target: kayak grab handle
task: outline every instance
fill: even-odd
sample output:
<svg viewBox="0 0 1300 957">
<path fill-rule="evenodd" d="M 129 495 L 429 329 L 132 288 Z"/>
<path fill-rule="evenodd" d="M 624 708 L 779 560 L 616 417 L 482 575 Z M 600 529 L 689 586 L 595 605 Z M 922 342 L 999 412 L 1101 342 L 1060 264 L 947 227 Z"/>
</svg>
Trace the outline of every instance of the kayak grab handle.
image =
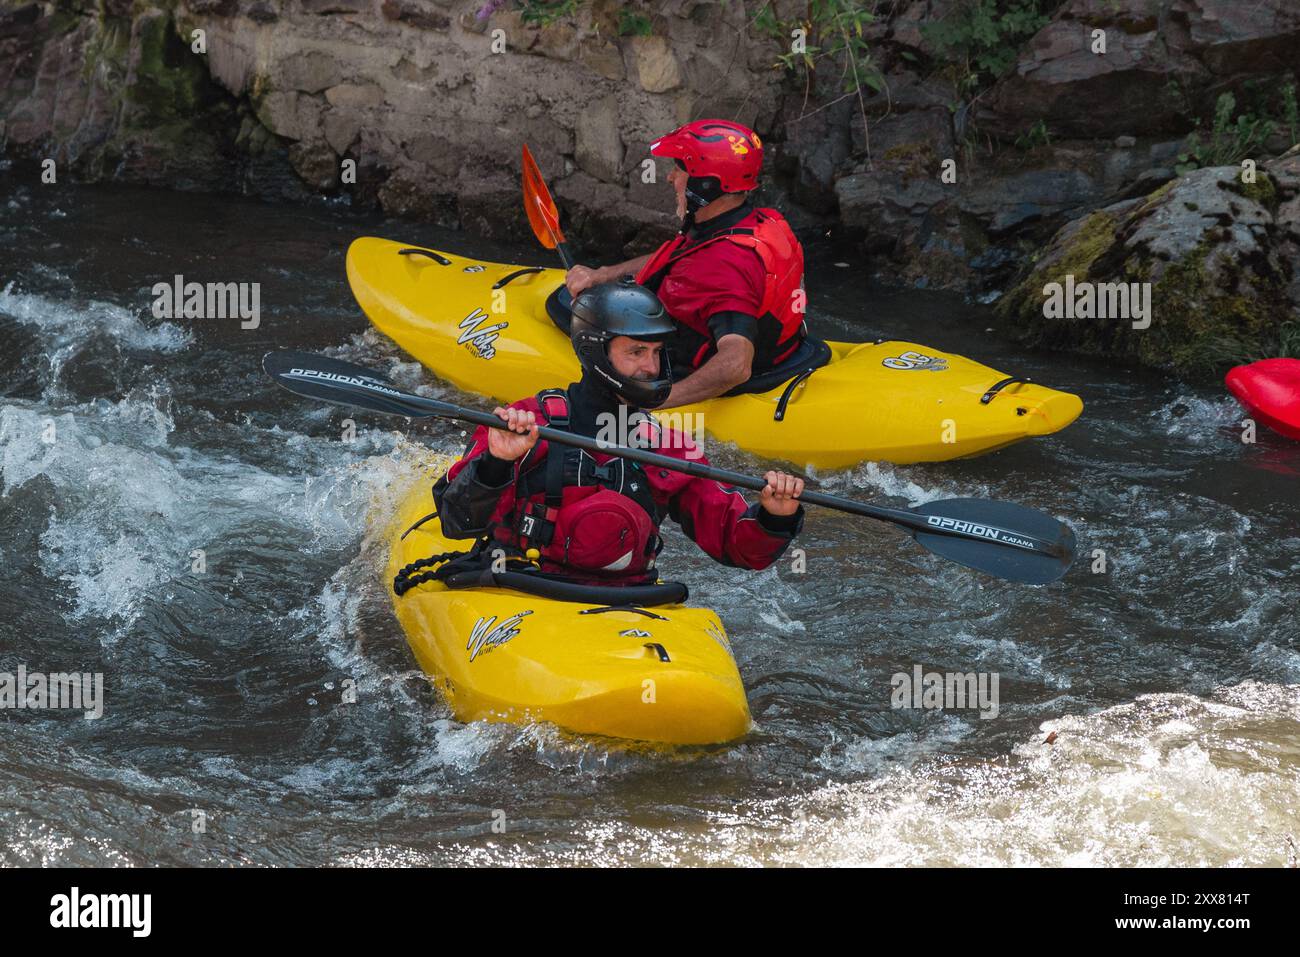
<svg viewBox="0 0 1300 957">
<path fill-rule="evenodd" d="M 416 530 L 431 519 L 439 517 L 436 510 L 421 518 L 408 528 L 402 533 L 399 540 L 404 540 L 411 532 Z"/>
<path fill-rule="evenodd" d="M 780 422 L 784 420 L 786 409 L 795 389 L 801 385 L 815 372 L 817 368 L 809 368 L 800 373 L 791 380 L 781 395 L 774 413 L 774 421 Z"/>
<path fill-rule="evenodd" d="M 503 287 L 515 279 L 526 274 L 537 273 L 545 271 L 544 267 L 525 267 L 515 271 L 502 278 L 493 284 L 491 288 L 495 290 Z"/>
<path fill-rule="evenodd" d="M 418 255 L 427 256 L 435 261 L 439 264 L 445 266 L 451 265 L 451 261 L 445 257 L 433 251 L 419 248 L 401 248 L 397 254 L 403 256 Z"/>
<path fill-rule="evenodd" d="M 1032 380 L 1028 377 L 1010 376 L 999 381 L 989 388 L 980 399 L 980 403 L 986 405 L 990 403 L 1004 387 L 1016 383 L 1032 384 Z"/>
<path fill-rule="evenodd" d="M 667 621 L 668 619 L 663 616 L 656 614 L 645 609 L 628 604 L 621 605 L 612 605 L 582 610 L 578 614 L 599 614 L 614 611 L 618 611 L 638 613 L 650 618 Z"/>
</svg>

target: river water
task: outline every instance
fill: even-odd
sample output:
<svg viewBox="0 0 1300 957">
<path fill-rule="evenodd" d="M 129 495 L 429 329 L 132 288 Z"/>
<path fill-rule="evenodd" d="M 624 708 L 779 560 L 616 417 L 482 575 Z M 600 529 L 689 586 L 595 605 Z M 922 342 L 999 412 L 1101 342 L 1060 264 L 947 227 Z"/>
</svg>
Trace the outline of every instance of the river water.
<svg viewBox="0 0 1300 957">
<path fill-rule="evenodd" d="M 369 329 L 346 288 L 342 258 L 349 239 L 368 233 L 505 260 L 550 265 L 544 250 L 496 246 L 427 226 L 360 218 L 343 207 L 277 208 L 230 197 L 8 182 L 0 198 L 0 670 L 103 672 L 104 717 L 63 711 L 0 710 L 0 864 L 1062 864 L 1287 865 L 1300 843 L 1300 445 L 1263 432 L 1254 445 L 1241 442 L 1240 412 L 1223 391 L 1063 356 L 1026 355 L 993 332 L 987 308 L 934 292 L 881 290 L 822 250 L 810 250 L 810 323 L 824 338 L 912 338 L 1083 395 L 1085 415 L 1065 433 L 966 462 L 906 467 L 873 464 L 818 477 L 828 489 L 903 505 L 966 494 L 1019 500 L 1073 524 L 1082 556 L 1066 579 L 1039 590 L 992 580 L 931 556 L 888 527 L 825 511 L 809 514 L 804 539 L 808 568 L 747 573 L 716 566 L 674 531 L 667 566 L 726 620 L 757 726 L 740 744 L 666 754 L 536 727 L 457 723 L 413 663 L 381 580 L 387 544 L 374 533 L 430 450 L 459 452 L 460 430 L 316 405 L 283 393 L 261 373 L 258 358 L 271 347 L 318 349 L 388 371 L 400 384 L 465 402 Z M 189 281 L 261 282 L 262 323 L 154 319 L 151 287 L 180 273 Z M 890 676 L 923 670 L 998 673 L 1000 713 L 890 708 Z M 731 448 L 709 449 L 717 463 L 753 471 L 763 464 Z M 340 441 L 349 416 L 357 439 Z"/>
</svg>

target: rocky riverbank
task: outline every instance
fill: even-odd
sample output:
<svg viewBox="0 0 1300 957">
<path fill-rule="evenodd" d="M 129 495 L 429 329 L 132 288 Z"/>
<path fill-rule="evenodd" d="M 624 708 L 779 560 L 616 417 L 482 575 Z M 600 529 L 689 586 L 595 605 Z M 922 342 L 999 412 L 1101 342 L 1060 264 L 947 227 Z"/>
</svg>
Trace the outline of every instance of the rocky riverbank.
<svg viewBox="0 0 1300 957">
<path fill-rule="evenodd" d="M 863 266 L 889 281 L 956 289 L 991 300 L 1025 340 L 1204 375 L 1238 359 L 1296 349 L 1291 323 L 1300 307 L 1300 232 L 1294 155 L 1282 156 L 1297 139 L 1296 86 L 1300 63 L 1300 8 L 1291 0 L 904 0 L 824 5 L 829 19 L 805 23 L 806 3 L 441 2 L 430 0 L 75 0 L 30 4 L 0 2 L 0 135 L 6 155 L 22 164 L 53 159 L 61 179 L 116 179 L 188 189 L 232 190 L 295 203 L 323 193 L 496 237 L 526 231 L 519 196 L 519 145 L 529 142 L 589 257 L 641 253 L 674 230 L 664 185 L 646 180 L 647 145 L 655 134 L 700 115 L 728 116 L 758 128 L 770 150 L 763 202 L 780 207 L 806 235 L 828 234 L 855 244 Z M 1041 288 L 1060 272 L 1082 281 L 1152 282 L 1151 327 L 1046 318 Z M 790 48 L 797 29 L 807 30 L 808 55 Z M 1259 178 L 1245 182 L 1242 161 L 1255 162 Z"/>
<path fill-rule="evenodd" d="M 1272 356 L 1300 354 L 1300 149 L 1295 147 L 1280 159 L 1265 162 L 1248 182 L 1242 182 L 1243 170 L 1235 166 L 1196 169 L 1145 196 L 1123 201 L 1081 216 L 1060 230 L 1041 253 L 1034 253 L 1023 277 L 998 304 L 999 312 L 1027 342 L 1169 368 L 1194 377 L 1215 375 L 1225 366 Z M 1044 315 L 1045 290 L 1053 285 L 1081 290 L 1067 315 Z M 1130 301 L 1145 287 L 1150 290 L 1148 315 L 1133 315 L 1132 306 L 1117 311 L 1111 303 Z M 1084 286 L 1093 291 L 1091 305 L 1082 300 Z"/>
</svg>

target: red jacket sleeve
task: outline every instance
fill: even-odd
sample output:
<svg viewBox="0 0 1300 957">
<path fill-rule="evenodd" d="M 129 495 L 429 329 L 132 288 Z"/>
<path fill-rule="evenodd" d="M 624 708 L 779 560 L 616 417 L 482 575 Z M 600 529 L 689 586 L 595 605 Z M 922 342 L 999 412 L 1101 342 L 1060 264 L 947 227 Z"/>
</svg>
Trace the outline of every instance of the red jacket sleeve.
<svg viewBox="0 0 1300 957">
<path fill-rule="evenodd" d="M 466 451 L 461 458 L 450 467 L 447 473 L 448 479 L 452 481 L 474 460 L 488 452 L 488 426 L 478 426 L 473 433 Z M 538 422 L 542 425 L 546 424 L 545 416 L 541 414 L 540 406 L 535 397 L 530 396 L 510 404 L 507 408 L 521 409 L 538 413 Z M 529 460 L 532 455 L 525 455 L 521 461 Z"/>
<path fill-rule="evenodd" d="M 434 487 L 433 493 L 443 532 L 448 538 L 457 539 L 478 537 L 486 532 L 490 523 L 509 513 L 514 508 L 515 478 L 520 471 L 528 471 L 543 457 L 547 443 L 542 441 L 502 473 L 488 480 L 481 472 L 488 455 L 488 427 L 481 426 L 476 429 L 462 458 L 455 462 Z M 511 407 L 540 413 L 540 407 L 533 396 L 513 403 Z M 545 425 L 545 418 L 539 414 L 539 422 Z"/>
<path fill-rule="evenodd" d="M 802 507 L 790 518 L 770 517 L 757 503 L 750 505 L 740 490 L 708 479 L 696 478 L 651 467 L 650 472 L 657 491 L 666 497 L 669 514 L 698 546 L 716 560 L 729 566 L 759 570 L 767 567 L 777 560 L 802 528 L 804 513 Z M 690 440 L 676 434 L 673 441 L 661 442 L 669 447 L 655 449 L 661 453 L 685 459 L 690 449 L 692 461 L 708 464 L 707 458 L 695 451 Z M 674 435 L 665 430 L 665 437 Z"/>
</svg>

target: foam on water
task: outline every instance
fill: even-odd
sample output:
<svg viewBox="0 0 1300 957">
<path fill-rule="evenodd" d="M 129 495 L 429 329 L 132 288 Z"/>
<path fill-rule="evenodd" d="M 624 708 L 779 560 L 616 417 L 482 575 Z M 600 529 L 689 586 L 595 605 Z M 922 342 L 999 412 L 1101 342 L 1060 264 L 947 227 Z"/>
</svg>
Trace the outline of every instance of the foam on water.
<svg viewBox="0 0 1300 957">
<path fill-rule="evenodd" d="M 943 747 L 962 738 L 965 722 L 946 716 L 941 734 L 897 735 L 823 752 L 823 766 L 886 769 L 882 776 L 865 782 L 830 784 L 793 797 L 741 803 L 734 810 L 714 812 L 694 824 L 636 825 L 598 815 L 565 842 L 462 842 L 431 858 L 466 864 L 704 864 L 845 866 L 1284 866 L 1300 833 L 1300 687 L 1246 682 L 1205 698 L 1182 694 L 1147 695 L 1100 712 L 1051 720 L 1004 758 L 989 760 L 942 756 Z"/>
<path fill-rule="evenodd" d="M 378 496 L 394 486 L 414 448 L 394 433 L 362 432 L 353 446 L 299 438 L 305 444 L 333 456 L 336 464 L 326 472 L 301 479 L 167 445 L 174 422 L 155 400 L 127 399 L 115 403 L 100 399 L 66 412 L 50 412 L 19 401 L 0 406 L 0 477 L 6 497 L 41 477 L 53 487 L 47 525 L 40 537 L 42 569 L 47 576 L 70 585 L 73 621 L 90 615 L 130 625 L 160 586 L 190 572 L 193 549 L 204 549 L 209 563 L 219 564 L 221 550 L 240 547 L 250 525 L 269 521 L 273 527 L 307 529 L 317 547 L 336 546 L 357 539 L 359 524 Z M 384 453 L 354 460 L 359 451 L 387 447 Z"/>
<path fill-rule="evenodd" d="M 1240 430 L 1242 421 L 1247 415 L 1235 399 L 1229 396 L 1213 399 L 1190 395 L 1180 395 L 1151 413 L 1151 417 L 1165 435 L 1178 438 L 1182 442 L 1200 446 L 1222 444 L 1230 430 Z"/>
<path fill-rule="evenodd" d="M 912 766 L 950 747 L 968 735 L 972 729 L 972 721 L 949 714 L 938 714 L 923 730 L 898 732 L 882 737 L 861 737 L 848 741 L 831 740 L 817 758 L 818 765 L 837 774 L 880 774 L 893 769 Z"/>
<path fill-rule="evenodd" d="M 17 290 L 14 282 L 9 282 L 0 292 L 0 312 L 39 330 L 47 348 L 56 349 L 83 342 L 95 334 L 105 335 L 130 348 L 175 353 L 193 344 L 193 333 L 170 322 L 147 326 L 137 313 L 112 303 L 95 300 L 80 302 L 67 302 Z"/>
<path fill-rule="evenodd" d="M 1005 637 L 982 637 L 960 630 L 952 636 L 951 643 L 959 649 L 971 651 L 968 670 L 995 665 L 1003 670 L 1009 665 L 1017 669 L 1017 677 L 1032 678 L 1050 688 L 1068 690 L 1073 682 L 1068 675 L 1056 673 L 1044 667 L 1042 654 L 1029 654 L 1013 640 Z M 1003 671 L 1000 677 L 1007 678 L 1013 676 Z"/>
<path fill-rule="evenodd" d="M 815 469 L 809 468 L 809 474 L 820 481 L 822 488 L 829 492 L 849 493 L 855 490 L 870 489 L 886 496 L 904 498 L 911 507 L 946 498 L 977 496 L 987 494 L 982 489 L 969 485 L 960 488 L 954 483 L 928 489 L 912 478 L 913 467 L 896 466 L 880 462 L 866 462 L 852 469 L 838 471 L 819 476 Z"/>
<path fill-rule="evenodd" d="M 1074 715 L 1043 723 L 1040 734 L 1016 747 L 1008 760 L 991 762 L 945 761 L 906 771 L 864 786 L 846 785 L 816 791 L 802 805 L 806 812 L 840 817 L 840 823 L 814 830 L 788 860 L 801 863 L 943 864 L 1102 866 L 1200 866 L 1279 865 L 1285 862 L 1287 840 L 1300 826 L 1294 795 L 1300 792 L 1300 687 L 1247 682 L 1204 698 L 1183 694 L 1150 695 L 1089 715 Z M 1043 743 L 1055 731 L 1054 744 Z"/>
</svg>

